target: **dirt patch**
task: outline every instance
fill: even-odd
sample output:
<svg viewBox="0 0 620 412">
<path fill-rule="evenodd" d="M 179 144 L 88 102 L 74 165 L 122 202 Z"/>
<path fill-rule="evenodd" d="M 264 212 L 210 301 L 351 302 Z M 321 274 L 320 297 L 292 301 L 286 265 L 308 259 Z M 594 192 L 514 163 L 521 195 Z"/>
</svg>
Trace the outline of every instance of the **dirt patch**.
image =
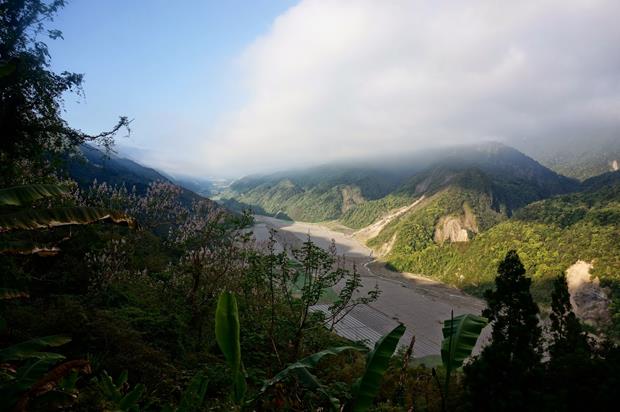
<svg viewBox="0 0 620 412">
<path fill-rule="evenodd" d="M 469 232 L 477 233 L 478 229 L 475 217 L 471 209 L 466 205 L 464 205 L 464 215 L 459 217 L 453 216 L 445 216 L 441 218 L 435 228 L 434 241 L 438 244 L 442 244 L 447 241 L 452 242 L 465 242 L 469 240 Z"/>
<path fill-rule="evenodd" d="M 446 241 L 453 242 L 465 242 L 469 240 L 467 230 L 462 227 L 460 218 L 452 216 L 447 216 L 440 219 L 435 229 L 434 237 L 434 241 L 439 244 L 442 244 Z"/>
<path fill-rule="evenodd" d="M 413 209 L 417 205 L 424 200 L 425 196 L 422 196 L 407 206 L 390 211 L 389 213 L 383 216 L 373 224 L 359 230 L 352 235 L 363 244 L 370 239 L 376 237 L 389 223 Z"/>
</svg>

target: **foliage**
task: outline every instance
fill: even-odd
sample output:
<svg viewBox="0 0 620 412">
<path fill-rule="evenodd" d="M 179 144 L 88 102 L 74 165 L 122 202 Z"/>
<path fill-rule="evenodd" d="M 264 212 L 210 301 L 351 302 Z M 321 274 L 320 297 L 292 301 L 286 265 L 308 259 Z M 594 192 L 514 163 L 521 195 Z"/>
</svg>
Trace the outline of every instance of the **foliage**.
<svg viewBox="0 0 620 412">
<path fill-rule="evenodd" d="M 203 404 L 208 386 L 208 381 L 203 372 L 198 372 L 191 380 L 181 396 L 178 407 L 168 405 L 162 409 L 162 412 L 193 412 L 199 409 Z"/>
<path fill-rule="evenodd" d="M 392 331 L 385 335 L 376 343 L 374 348 L 368 355 L 365 372 L 361 378 L 356 382 L 354 390 L 354 399 L 352 402 L 352 410 L 357 412 L 366 411 L 371 407 L 372 403 L 379 391 L 381 381 L 389 365 L 389 362 L 398 345 L 398 343 L 405 331 L 405 326 L 399 323 Z"/>
<path fill-rule="evenodd" d="M 464 314 L 450 319 L 445 321 L 442 330 L 444 338 L 441 345 L 441 357 L 445 372 L 445 380 L 443 394 L 445 398 L 449 399 L 450 380 L 452 372 L 461 367 L 466 359 L 470 357 L 482 330 L 488 323 L 487 319 L 483 317 L 470 314 Z"/>
<path fill-rule="evenodd" d="M 245 373 L 241 357 L 240 330 L 240 324 L 237 304 L 235 296 L 229 292 L 224 291 L 220 294 L 217 306 L 215 318 L 215 331 L 217 342 L 226 359 L 232 373 L 233 389 L 233 399 L 238 403 L 242 403 L 246 390 Z"/>
<path fill-rule="evenodd" d="M 0 189 L 0 206 L 23 206 L 44 198 L 56 197 L 68 194 L 68 188 L 54 184 L 31 184 Z"/>
<path fill-rule="evenodd" d="M 114 408 L 113 410 L 128 412 L 139 412 L 138 402 L 145 389 L 144 385 L 138 384 L 130 391 L 127 383 L 128 375 L 127 371 L 122 372 L 117 379 L 113 379 L 104 371 L 100 377 L 92 380 L 102 394 L 106 404 L 106 408 Z"/>
<path fill-rule="evenodd" d="M 538 322 L 539 310 L 530 293 L 531 280 L 525 276 L 525 270 L 516 251 L 509 251 L 505 258 L 498 267 L 498 275 L 495 280 L 496 290 L 485 292 L 487 307 L 483 312 L 483 316 L 487 317 L 492 324 L 492 332 L 491 343 L 484 348 L 476 361 L 465 367 L 466 384 L 469 388 L 470 399 L 475 410 L 494 411 L 531 410 L 540 401 L 536 388 L 540 387 L 540 378 L 542 354 L 541 342 L 542 332 Z"/>
<path fill-rule="evenodd" d="M 340 409 L 340 401 L 330 395 L 325 385 L 320 382 L 317 377 L 310 372 L 310 369 L 314 369 L 325 356 L 335 356 L 345 351 L 362 351 L 362 348 L 353 346 L 342 346 L 325 349 L 293 363 L 288 366 L 273 377 L 265 382 L 259 392 L 259 396 L 263 394 L 269 389 L 275 385 L 293 376 L 297 377 L 308 389 L 318 392 L 326 397 L 330 402 L 331 406 L 335 409 Z"/>
<path fill-rule="evenodd" d="M 570 299 L 570 295 L 565 275 L 561 275 L 554 280 L 553 289 L 551 300 L 550 328 L 551 342 L 548 349 L 552 363 L 558 361 L 564 356 L 577 353 L 588 354 L 590 350 L 586 335 L 583 330 L 580 322 L 573 311 Z"/>
<path fill-rule="evenodd" d="M 121 129 L 129 125 L 129 120 L 122 116 L 112 130 L 95 135 L 89 135 L 70 127 L 61 116 L 64 94 L 70 92 L 79 92 L 83 79 L 83 75 L 69 72 L 57 73 L 50 70 L 50 57 L 47 45 L 40 38 L 45 34 L 52 39 L 62 38 L 62 33 L 57 30 L 45 30 L 45 24 L 53 20 L 54 16 L 65 4 L 65 0 L 56 0 L 49 2 L 40 0 L 12 1 L 3 0 L 0 5 L 0 65 L 3 69 L 0 78 L 0 121 L 3 131 L 3 138 L 0 147 L 0 174 L 3 185 L 15 184 L 24 174 L 24 169 L 32 171 L 36 176 L 51 169 L 48 160 L 48 154 L 59 154 L 86 141 L 95 141 L 107 147 L 111 146 L 115 134 Z"/>
<path fill-rule="evenodd" d="M 0 350 L 0 396 L 3 401 L 0 406 L 0 410 L 8 410 L 12 408 L 17 411 L 26 411 L 31 401 L 59 388 L 61 393 L 73 388 L 73 385 L 68 385 L 65 377 L 74 374 L 73 380 L 77 379 L 78 371 L 90 372 L 88 361 L 77 360 L 60 363 L 65 360 L 65 356 L 57 353 L 42 351 L 48 347 L 58 347 L 66 344 L 72 340 L 66 336 L 54 335 L 34 339 L 16 344 Z"/>
</svg>

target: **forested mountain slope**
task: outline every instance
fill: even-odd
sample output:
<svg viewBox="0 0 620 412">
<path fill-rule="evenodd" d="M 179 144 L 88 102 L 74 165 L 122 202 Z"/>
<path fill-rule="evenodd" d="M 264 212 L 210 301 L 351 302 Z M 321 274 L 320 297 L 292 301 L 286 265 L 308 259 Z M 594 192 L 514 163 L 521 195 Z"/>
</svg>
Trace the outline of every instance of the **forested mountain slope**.
<svg viewBox="0 0 620 412">
<path fill-rule="evenodd" d="M 242 206 L 254 207 L 260 212 L 270 214 L 283 213 L 296 220 L 317 221 L 340 219 L 346 225 L 356 228 L 366 226 L 391 209 L 407 205 L 423 193 L 435 192 L 457 181 L 460 186 L 472 186 L 492 193 L 492 206 L 502 214 L 510 214 L 512 210 L 523 205 L 555 194 L 568 192 L 576 189 L 578 183 L 555 173 L 514 149 L 497 143 L 488 143 L 472 146 L 463 146 L 431 151 L 399 158 L 397 162 L 387 159 L 380 166 L 378 161 L 373 165 L 335 165 L 263 176 L 252 176 L 241 179 L 233 184 L 230 191 L 224 197 L 233 200 Z"/>
<path fill-rule="evenodd" d="M 225 204 L 231 204 L 230 199 L 238 203 L 240 207 L 250 207 L 267 214 L 283 213 L 294 220 L 311 221 L 320 221 L 337 219 L 344 213 L 352 208 L 369 200 L 382 198 L 394 190 L 404 181 L 411 166 L 406 166 L 401 169 L 373 166 L 331 165 L 331 166 L 257 176 L 245 177 L 232 184 L 229 192 L 224 194 Z"/>
<path fill-rule="evenodd" d="M 136 193 L 142 195 L 147 192 L 149 185 L 155 182 L 162 182 L 171 183 L 181 187 L 180 198 L 186 205 L 190 205 L 193 200 L 203 200 L 203 195 L 198 194 L 188 185 L 175 179 L 153 169 L 142 165 L 132 160 L 111 153 L 107 155 L 102 151 L 90 145 L 84 144 L 79 147 L 80 153 L 67 159 L 64 171 L 83 189 L 89 188 L 95 180 L 99 183 L 106 183 L 107 185 L 120 187 L 124 186 L 127 190 L 131 191 L 135 188 Z"/>
<path fill-rule="evenodd" d="M 423 242 L 417 241 L 416 235 L 420 227 L 413 224 L 424 218 L 418 216 L 405 223 L 401 223 L 394 246 L 384 258 L 399 270 L 424 274 L 478 293 L 490 286 L 493 280 L 496 266 L 507 250 L 517 249 L 528 271 L 533 276 L 535 296 L 543 300 L 548 295 L 551 279 L 564 271 L 578 260 L 593 262 L 593 276 L 598 276 L 603 284 L 612 288 L 614 298 L 620 291 L 620 256 L 617 249 L 620 244 L 620 176 L 617 172 L 615 182 L 592 190 L 552 198 L 533 203 L 521 209 L 513 216 L 479 234 L 470 242 L 434 242 L 427 239 Z M 370 240 L 371 245 L 377 246 L 387 238 L 383 233 L 381 238 Z"/>
<path fill-rule="evenodd" d="M 620 170 L 620 136 L 613 137 L 595 137 L 551 138 L 533 142 L 526 142 L 517 146 L 542 164 L 563 175 L 583 180 L 608 172 Z"/>
</svg>

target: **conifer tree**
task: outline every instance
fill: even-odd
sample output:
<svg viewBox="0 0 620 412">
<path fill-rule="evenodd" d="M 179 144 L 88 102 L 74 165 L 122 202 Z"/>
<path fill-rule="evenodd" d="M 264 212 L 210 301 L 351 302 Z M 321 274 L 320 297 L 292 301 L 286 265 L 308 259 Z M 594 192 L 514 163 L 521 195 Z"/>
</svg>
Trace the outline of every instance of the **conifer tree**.
<svg viewBox="0 0 620 412">
<path fill-rule="evenodd" d="M 600 384 L 599 379 L 604 374 L 593 358 L 587 337 L 578 319 L 572 309 L 566 277 L 562 275 L 554 280 L 551 302 L 550 326 L 549 330 L 550 340 L 548 348 L 548 352 L 550 359 L 547 365 L 547 372 L 546 377 L 547 385 L 546 396 L 549 409 L 555 410 L 576 411 L 586 410 L 594 405 L 593 400 L 600 398 L 597 393 Z"/>
<path fill-rule="evenodd" d="M 487 307 L 482 313 L 492 322 L 492 341 L 483 350 L 478 358 L 465 367 L 465 384 L 467 388 L 470 405 L 475 411 L 526 411 L 538 410 L 541 375 L 541 362 L 542 356 L 541 337 L 542 333 L 538 318 L 539 310 L 530 293 L 531 279 L 525 276 L 525 270 L 516 251 L 511 250 L 500 264 L 495 282 L 495 289 L 485 292 Z"/>
<path fill-rule="evenodd" d="M 584 354 L 589 354 L 590 350 L 586 336 L 578 319 L 572 309 L 568 287 L 565 275 L 561 275 L 554 280 L 554 286 L 551 298 L 551 306 L 552 312 L 550 315 L 551 324 L 550 331 L 551 342 L 549 346 L 549 353 L 551 361 L 558 360 L 564 356 L 577 353 Z"/>
</svg>

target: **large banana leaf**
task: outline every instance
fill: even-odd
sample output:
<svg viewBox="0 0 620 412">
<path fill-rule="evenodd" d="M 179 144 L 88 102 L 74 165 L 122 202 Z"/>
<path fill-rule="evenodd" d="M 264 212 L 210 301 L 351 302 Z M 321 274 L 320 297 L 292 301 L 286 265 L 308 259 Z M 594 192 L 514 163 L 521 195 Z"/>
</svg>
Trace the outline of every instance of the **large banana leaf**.
<svg viewBox="0 0 620 412">
<path fill-rule="evenodd" d="M 56 197 L 68 193 L 68 188 L 62 185 L 48 184 L 33 184 L 29 185 L 19 186 L 2 189 L 0 189 L 0 206 L 20 206 L 28 204 L 40 199 L 50 197 Z"/>
<path fill-rule="evenodd" d="M 339 401 L 328 394 L 324 385 L 308 370 L 316 367 L 319 362 L 326 356 L 335 356 L 342 352 L 351 350 L 360 351 L 366 350 L 365 348 L 350 346 L 337 347 L 329 348 L 311 355 L 292 364 L 277 374 L 271 379 L 266 381 L 259 392 L 259 395 L 263 394 L 267 389 L 280 382 L 292 375 L 297 376 L 309 389 L 314 390 L 324 395 L 328 398 L 335 409 L 339 409 Z"/>
<path fill-rule="evenodd" d="M 0 215 L 0 232 L 4 232 L 14 230 L 30 230 L 69 225 L 79 225 L 90 224 L 99 221 L 110 221 L 114 223 L 122 223 L 127 224 L 132 227 L 135 225 L 133 218 L 121 212 L 100 208 L 82 207 L 62 207 L 60 208 L 38 209 L 31 209 L 3 215 Z"/>
<path fill-rule="evenodd" d="M 391 331 L 385 335 L 375 344 L 375 348 L 369 353 L 367 361 L 365 373 L 357 383 L 354 391 L 353 410 L 355 412 L 367 411 L 372 404 L 374 399 L 378 393 L 382 379 L 389 365 L 389 362 L 398 345 L 399 340 L 403 335 L 406 329 L 404 325 L 400 324 Z"/>
<path fill-rule="evenodd" d="M 462 366 L 464 361 L 471 355 L 482 329 L 488 324 L 488 320 L 483 317 L 470 314 L 464 314 L 445 321 L 442 330 L 444 338 L 442 342 L 441 353 L 442 361 L 447 372 L 447 376 L 452 371 L 457 369 Z"/>
<path fill-rule="evenodd" d="M 28 298 L 29 294 L 26 292 L 19 290 L 16 289 L 0 288 L 0 300 L 8 300 L 24 298 Z"/>
<path fill-rule="evenodd" d="M 208 380 L 201 371 L 192 378 L 182 395 L 176 412 L 192 412 L 200 410 L 201 406 L 203 405 L 208 385 Z"/>
<path fill-rule="evenodd" d="M 233 398 L 238 404 L 242 401 L 245 395 L 246 387 L 245 375 L 241 358 L 240 337 L 240 326 L 237 303 L 235 296 L 229 292 L 225 291 L 220 294 L 216 310 L 215 323 L 216 340 L 220 348 L 224 355 L 233 375 Z"/>
<path fill-rule="evenodd" d="M 41 244 L 24 241 L 0 241 L 0 254 L 17 255 L 31 255 L 35 254 L 39 256 L 55 256 L 60 252 L 60 248 L 54 244 Z"/>
<path fill-rule="evenodd" d="M 46 347 L 55 347 L 63 345 L 71 341 L 71 338 L 60 335 L 53 335 L 51 336 L 43 337 L 34 339 L 11 346 L 0 350 L 0 362 L 4 362 L 29 359 L 33 358 L 49 360 L 59 360 L 64 359 L 64 356 L 55 353 L 45 352 L 40 352 L 40 350 Z"/>
</svg>

